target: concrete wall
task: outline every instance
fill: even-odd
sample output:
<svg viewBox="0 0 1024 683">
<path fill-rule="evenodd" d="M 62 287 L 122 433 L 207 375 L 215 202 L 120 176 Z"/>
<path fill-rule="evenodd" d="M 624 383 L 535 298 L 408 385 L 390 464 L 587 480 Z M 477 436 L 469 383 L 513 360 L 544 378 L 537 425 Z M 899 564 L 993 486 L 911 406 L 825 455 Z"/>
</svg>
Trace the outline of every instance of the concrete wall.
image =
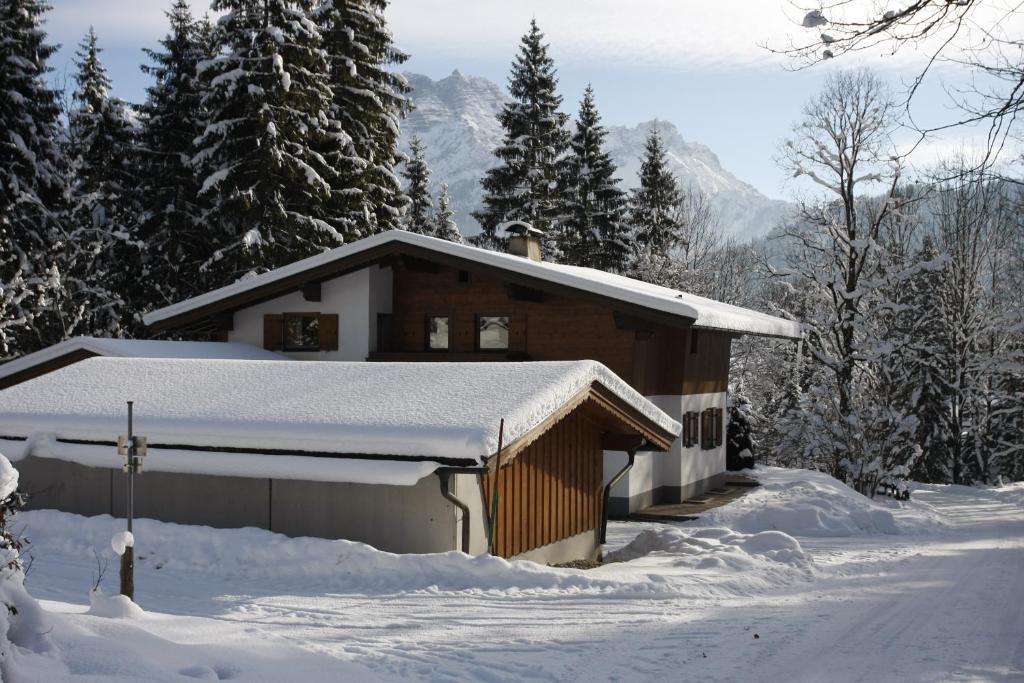
<svg viewBox="0 0 1024 683">
<path fill-rule="evenodd" d="M 599 542 L 599 529 L 585 531 L 576 535 L 526 552 L 512 558 L 526 560 L 548 565 L 561 564 L 577 560 L 598 560 L 601 555 L 601 546 Z"/>
<path fill-rule="evenodd" d="M 207 525 L 220 528 L 259 527 L 292 536 L 313 536 L 361 541 L 388 552 L 405 553 L 444 552 L 460 548 L 455 507 L 442 496 L 438 477 L 430 475 L 411 487 L 302 481 L 151 472 L 136 477 L 135 516 L 185 524 Z M 126 481 L 121 471 L 88 467 L 60 460 L 31 457 L 18 461 L 22 490 L 30 493 L 28 509 L 50 508 L 83 515 L 112 514 L 119 517 L 125 514 Z M 479 490 L 472 475 L 458 475 L 454 478 L 460 497 L 471 503 L 476 492 L 476 508 L 471 514 L 474 533 L 474 552 L 486 551 L 486 532 L 482 520 Z"/>
<path fill-rule="evenodd" d="M 429 553 L 450 551 L 458 548 L 456 541 L 455 507 L 442 497 L 438 477 L 431 474 L 412 487 L 280 480 L 272 480 L 271 530 L 291 536 L 303 535 L 359 541 L 389 552 L 402 553 Z"/>
<path fill-rule="evenodd" d="M 625 479 L 613 488 L 609 509 L 612 516 L 623 516 L 652 505 L 679 502 L 721 485 L 724 480 L 726 466 L 725 445 L 712 449 L 704 450 L 699 445 L 683 449 L 681 439 L 677 438 L 667 453 L 638 453 L 634 466 Z M 682 421 L 682 415 L 687 412 L 701 412 L 710 407 L 717 407 L 723 410 L 723 421 L 726 413 L 726 392 L 680 396 L 647 396 L 654 404 L 678 421 Z M 625 453 L 606 451 L 604 468 L 607 481 L 628 461 Z"/>
<path fill-rule="evenodd" d="M 74 463 L 43 458 L 30 457 L 17 461 L 15 465 L 19 472 L 20 489 L 29 495 L 28 509 L 57 509 L 86 516 L 113 514 L 113 491 L 115 478 L 118 486 L 122 486 L 123 477 L 118 477 L 119 471 L 88 467 Z M 124 514 L 122 506 L 120 514 Z"/>
</svg>

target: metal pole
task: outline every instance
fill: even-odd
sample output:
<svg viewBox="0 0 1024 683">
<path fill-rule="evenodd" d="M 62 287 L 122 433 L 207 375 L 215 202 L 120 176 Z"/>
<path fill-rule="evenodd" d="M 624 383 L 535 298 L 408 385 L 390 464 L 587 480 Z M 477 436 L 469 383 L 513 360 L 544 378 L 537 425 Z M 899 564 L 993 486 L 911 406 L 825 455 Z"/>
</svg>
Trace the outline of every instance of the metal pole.
<svg viewBox="0 0 1024 683">
<path fill-rule="evenodd" d="M 134 442 L 133 431 L 133 401 L 127 401 L 128 415 L 128 441 L 129 445 L 128 454 L 128 461 L 129 465 L 128 472 L 127 520 L 127 530 L 131 533 L 133 529 L 134 478 L 136 450 Z"/>
<path fill-rule="evenodd" d="M 128 478 L 127 485 L 127 532 L 132 533 L 133 529 L 134 475 L 136 467 L 136 450 L 133 433 L 133 401 L 127 401 L 128 413 L 128 441 L 127 474 Z M 134 549 L 133 544 L 126 547 L 121 557 L 120 585 L 120 593 L 134 601 Z"/>
</svg>

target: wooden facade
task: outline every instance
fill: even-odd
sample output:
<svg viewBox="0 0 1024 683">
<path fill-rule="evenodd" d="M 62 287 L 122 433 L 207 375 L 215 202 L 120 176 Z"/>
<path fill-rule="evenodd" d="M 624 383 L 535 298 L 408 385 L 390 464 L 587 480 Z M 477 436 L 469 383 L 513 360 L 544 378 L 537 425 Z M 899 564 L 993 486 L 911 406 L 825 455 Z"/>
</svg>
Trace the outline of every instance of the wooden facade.
<svg viewBox="0 0 1024 683">
<path fill-rule="evenodd" d="M 691 330 L 682 324 L 675 326 L 647 321 L 603 305 L 558 294 L 531 290 L 505 281 L 496 274 L 463 271 L 441 266 L 434 269 L 403 269 L 395 270 L 392 313 L 387 322 L 388 336 L 380 335 L 378 344 L 388 352 L 371 354 L 371 360 L 568 360 L 591 359 L 601 362 L 645 395 L 671 395 L 721 392 L 726 390 L 731 339 L 730 334 L 699 330 L 693 354 L 690 345 Z M 479 352 L 476 345 L 477 315 L 505 315 L 509 317 L 509 349 L 504 352 Z M 435 315 L 449 318 L 449 351 L 427 351 L 427 319 Z"/>
<path fill-rule="evenodd" d="M 598 528 L 602 517 L 603 469 L 602 426 L 583 411 L 578 410 L 569 414 L 507 462 L 503 462 L 496 474 L 485 475 L 483 484 L 487 510 L 492 510 L 492 496 L 497 495 L 498 513 L 495 522 L 495 554 L 508 558 Z"/>
</svg>

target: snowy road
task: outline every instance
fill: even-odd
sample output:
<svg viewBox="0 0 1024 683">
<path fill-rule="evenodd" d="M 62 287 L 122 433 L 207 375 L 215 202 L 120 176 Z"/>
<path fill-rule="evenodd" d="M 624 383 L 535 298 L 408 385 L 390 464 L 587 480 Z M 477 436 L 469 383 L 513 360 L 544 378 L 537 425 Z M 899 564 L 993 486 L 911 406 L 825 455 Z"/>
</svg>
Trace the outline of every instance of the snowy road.
<svg viewBox="0 0 1024 683">
<path fill-rule="evenodd" d="M 296 680 L 318 678 L 514 681 L 518 680 L 891 681 L 1024 680 L 1024 489 L 1003 492 L 946 487 L 918 491 L 914 499 L 943 519 L 948 527 L 911 535 L 797 536 L 814 568 L 756 566 L 744 571 L 718 570 L 720 553 L 695 566 L 687 548 L 675 554 L 660 553 L 588 572 L 521 576 L 466 586 L 429 585 L 433 577 L 414 590 L 390 590 L 386 576 L 406 577 L 404 565 L 382 566 L 373 582 L 348 591 L 336 581 L 268 568 L 267 575 L 197 566 L 195 573 L 170 564 L 161 569 L 140 562 L 139 601 L 151 614 L 138 621 L 108 620 L 83 614 L 83 599 L 94 564 L 73 542 L 50 540 L 42 530 L 28 587 L 53 612 L 63 612 L 64 625 L 54 631 L 57 645 L 82 654 L 71 680 L 130 679 L 181 681 L 189 678 L 275 680 L 288 670 Z M 109 666 L 121 643 L 137 641 L 140 628 L 160 653 L 123 668 Z M 651 525 L 618 524 L 613 532 L 620 545 Z M 34 514 L 24 515 L 31 536 Z"/>
</svg>

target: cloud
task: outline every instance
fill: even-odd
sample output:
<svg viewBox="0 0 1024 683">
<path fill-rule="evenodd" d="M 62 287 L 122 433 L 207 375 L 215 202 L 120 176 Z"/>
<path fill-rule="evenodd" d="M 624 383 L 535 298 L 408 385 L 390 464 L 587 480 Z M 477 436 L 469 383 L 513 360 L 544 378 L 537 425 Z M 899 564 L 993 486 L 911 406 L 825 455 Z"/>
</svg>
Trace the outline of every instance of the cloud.
<svg viewBox="0 0 1024 683">
<path fill-rule="evenodd" d="M 510 58 L 531 18 L 536 18 L 545 32 L 559 64 L 625 64 L 661 68 L 718 67 L 778 67 L 789 63 L 787 58 L 764 49 L 765 43 L 777 49 L 814 39 L 820 29 L 807 30 L 799 26 L 805 10 L 785 0 L 520 0 L 397 0 L 387 11 L 397 42 L 416 56 L 463 57 L 465 61 Z M 915 42 L 893 53 L 892 46 L 886 43 L 836 62 L 864 64 L 891 69 L 921 65 L 944 36 Z M 1006 31 L 1024 31 L 1024 13 L 1008 14 L 1006 4 L 1017 0 L 994 0 L 970 15 L 977 26 L 999 26 Z M 846 18 L 862 18 L 878 14 L 878 0 L 852 0 L 835 4 Z M 974 22 L 965 29 L 978 37 Z"/>
<path fill-rule="evenodd" d="M 536 18 L 561 63 L 585 62 L 669 66 L 701 64 L 758 64 L 771 57 L 759 44 L 793 26 L 782 11 L 773 3 L 745 0 L 717 0 L 713 2 L 690 0 L 560 0 L 507 2 L 494 0 L 420 0 L 393 3 L 388 14 L 398 44 L 415 53 L 463 54 L 468 58 L 507 58 L 512 55 L 531 18 Z"/>
</svg>

